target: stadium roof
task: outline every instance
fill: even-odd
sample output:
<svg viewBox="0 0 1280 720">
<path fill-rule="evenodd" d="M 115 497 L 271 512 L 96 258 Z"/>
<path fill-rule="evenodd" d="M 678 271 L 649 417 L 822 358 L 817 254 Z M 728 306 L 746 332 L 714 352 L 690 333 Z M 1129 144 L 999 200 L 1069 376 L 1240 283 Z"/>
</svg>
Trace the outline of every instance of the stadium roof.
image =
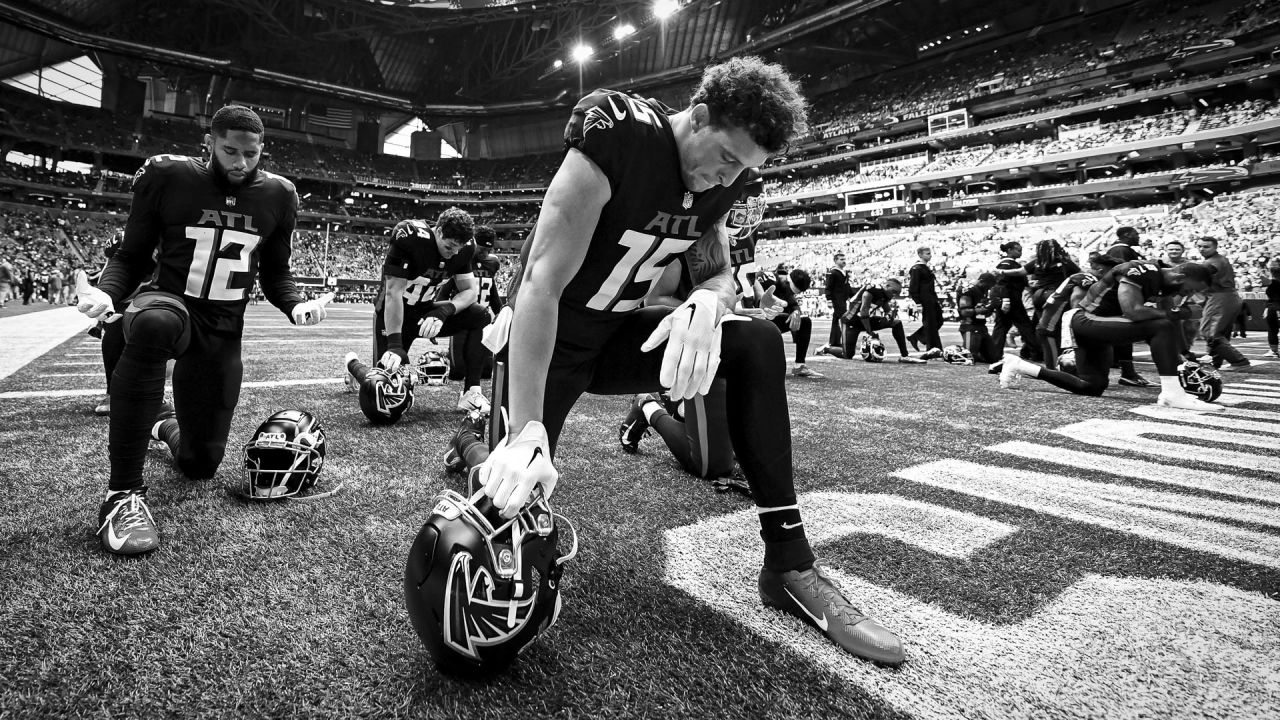
<svg viewBox="0 0 1280 720">
<path fill-rule="evenodd" d="M 141 75 L 156 67 L 173 82 L 202 86 L 211 74 L 240 77 L 340 96 L 334 88 L 354 91 L 346 99 L 389 109 L 425 108 L 441 115 L 486 114 L 486 110 L 526 110 L 549 104 L 557 96 L 576 95 L 579 67 L 569 60 L 570 48 L 583 42 L 595 50 L 582 69 L 586 86 L 653 86 L 695 76 L 708 61 L 740 53 L 777 51 L 794 72 L 822 71 L 854 60 L 884 67 L 916 58 L 916 45 L 938 30 L 1026 5 L 1009 0 L 680 0 L 678 12 L 664 21 L 655 17 L 653 0 L 37 0 L 0 0 L 0 77 L 8 77 L 96 50 L 126 59 Z M 1072 7 L 1071 0 L 1052 0 L 1027 11 L 1049 14 Z M 632 26 L 635 32 L 615 40 L 616 27 Z"/>
</svg>

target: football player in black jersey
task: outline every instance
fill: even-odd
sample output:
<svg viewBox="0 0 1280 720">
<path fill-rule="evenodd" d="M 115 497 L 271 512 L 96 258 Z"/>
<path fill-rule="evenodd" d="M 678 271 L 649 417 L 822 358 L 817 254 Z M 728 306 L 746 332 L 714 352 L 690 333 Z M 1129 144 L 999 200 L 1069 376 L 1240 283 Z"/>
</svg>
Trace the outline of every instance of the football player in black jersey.
<svg viewBox="0 0 1280 720">
<path fill-rule="evenodd" d="M 906 335 L 897 308 L 896 300 L 902 292 L 902 282 L 895 278 L 886 278 L 879 286 L 867 285 L 855 294 L 848 313 L 852 318 L 844 323 L 844 346 L 824 346 L 820 352 L 851 360 L 857 353 L 859 335 L 864 332 L 878 339 L 878 330 L 889 329 L 900 351 L 899 364 L 926 364 L 926 360 L 910 356 L 907 347 Z"/>
<path fill-rule="evenodd" d="M 1034 341 L 1035 333 L 1022 293 L 1028 288 L 1028 271 L 1019 261 L 1023 253 L 1023 246 L 1018 241 L 1010 241 L 999 245 L 1003 256 L 993 271 L 997 281 L 992 293 L 992 298 L 999 298 L 1000 303 L 995 312 L 992 333 L 992 340 L 997 354 L 1003 354 L 1009 329 L 1016 328 L 1023 342 L 1022 353 L 1033 359 L 1039 359 L 1042 351 Z"/>
<path fill-rule="evenodd" d="M 975 362 L 986 363 L 997 363 L 1001 356 L 996 350 L 986 326 L 986 321 L 994 312 L 999 302 L 999 298 L 992 298 L 991 293 L 996 283 L 996 276 L 992 273 L 983 273 L 970 285 L 957 291 L 957 312 L 960 318 L 960 330 L 964 347 L 969 350 Z"/>
<path fill-rule="evenodd" d="M 811 278 L 806 270 L 796 268 L 788 271 L 785 267 L 780 265 L 772 276 L 765 276 L 760 279 L 761 286 L 767 290 L 772 290 L 773 294 L 784 306 L 783 312 L 775 316 L 772 321 L 778 328 L 780 332 L 790 332 L 795 348 L 795 364 L 790 371 L 793 377 L 822 378 L 821 374 L 807 367 L 806 360 L 812 333 L 812 320 L 803 312 L 798 298 L 811 287 Z"/>
<path fill-rule="evenodd" d="M 495 283 L 497 275 L 501 267 L 501 261 L 492 254 L 496 239 L 496 232 L 491 226 L 483 224 L 475 226 L 473 272 L 476 278 L 478 291 L 477 304 L 488 313 L 490 321 L 500 312 L 502 305 Z M 473 341 L 472 335 L 482 336 L 483 330 L 463 330 L 450 337 L 450 380 L 463 381 L 467 376 L 468 363 L 466 351 Z M 483 362 L 481 376 L 487 378 L 492 369 L 492 353 L 482 347 Z"/>
<path fill-rule="evenodd" d="M 1187 263 L 1171 269 L 1160 269 L 1154 262 L 1134 261 L 1117 265 L 1088 287 L 1074 289 L 1079 303 L 1069 320 L 1064 317 L 1064 327 L 1069 327 L 1076 347 L 1076 374 L 1049 369 L 1006 353 L 1000 376 L 1001 388 L 1011 388 L 1022 375 L 1035 377 L 1079 395 L 1100 396 L 1108 386 L 1114 346 L 1145 340 L 1149 342 L 1160 379 L 1159 405 L 1199 411 L 1221 411 L 1223 406 L 1204 402 L 1183 390 L 1178 377 L 1179 362 L 1176 320 L 1182 318 L 1185 307 L 1167 311 L 1161 304 L 1161 298 L 1203 291 L 1211 277 L 1210 269 L 1195 263 Z"/>
<path fill-rule="evenodd" d="M 852 605 L 816 567 L 798 507 L 793 478 L 782 339 L 775 325 L 760 318 L 721 322 L 735 303 L 735 286 L 722 222 L 747 181 L 746 168 L 759 167 L 801 132 L 807 111 L 797 86 L 780 67 L 745 56 L 707 68 L 686 109 L 676 112 L 652 100 L 610 90 L 595 91 L 577 103 L 565 132 L 566 154 L 548 190 L 535 228 L 522 250 L 524 270 L 508 301 L 515 308 L 509 337 L 509 433 L 476 470 L 478 481 L 506 517 L 514 517 L 536 489 L 549 496 L 559 480 L 551 458 L 566 416 L 582 393 L 629 394 L 668 390 L 675 401 L 707 393 L 716 377 L 725 379 L 730 437 L 758 509 L 765 551 L 758 585 L 762 602 L 810 622 L 849 653 L 896 665 L 905 659 L 899 639 Z M 683 253 L 696 286 L 679 308 L 641 307 L 654 281 Z"/>
<path fill-rule="evenodd" d="M 477 303 L 479 291 L 473 268 L 474 246 L 472 242 L 475 226 L 470 214 L 458 208 L 449 208 L 440 214 L 434 227 L 422 220 L 404 220 L 395 225 L 383 268 L 383 284 L 374 302 L 374 356 L 381 367 L 394 374 L 408 359 L 407 352 L 416 338 L 433 339 L 470 331 L 463 343 L 463 353 L 467 366 L 463 391 L 459 394 L 457 408 L 462 411 L 488 412 L 489 405 L 480 387 L 480 378 L 486 352 L 481 342 L 480 332 L 489 322 L 488 310 Z"/>
<path fill-rule="evenodd" d="M 90 317 L 110 319 L 150 272 L 150 276 L 121 319 L 126 343 L 113 373 L 108 450 L 111 467 L 108 494 L 100 509 L 98 533 L 105 551 L 133 555 L 156 549 L 159 541 L 146 497 L 142 471 L 149 440 L 158 438 L 167 359 L 176 358 L 173 382 L 176 424 L 169 424 L 164 439 L 178 449 L 174 459 L 178 469 L 193 480 L 213 477 L 222 460 L 242 380 L 241 342 L 244 310 L 256 276 L 267 299 L 298 325 L 314 325 L 326 317 L 324 301 L 302 301 L 288 266 L 299 198 L 291 181 L 258 168 L 265 129 L 255 112 L 240 106 L 226 106 L 215 112 L 205 142 L 212 156 L 208 160 L 170 155 L 150 157 L 134 176 L 132 204 L 121 247 L 109 261 L 97 286 L 81 294 L 79 309 Z"/>
</svg>

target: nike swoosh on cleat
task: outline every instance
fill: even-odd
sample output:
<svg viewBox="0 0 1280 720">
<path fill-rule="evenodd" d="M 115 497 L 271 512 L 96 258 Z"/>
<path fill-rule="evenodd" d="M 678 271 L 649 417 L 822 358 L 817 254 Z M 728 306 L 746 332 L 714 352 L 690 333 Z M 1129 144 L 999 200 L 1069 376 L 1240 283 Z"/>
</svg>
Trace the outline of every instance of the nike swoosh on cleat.
<svg viewBox="0 0 1280 720">
<path fill-rule="evenodd" d="M 828 622 L 824 614 L 820 617 L 815 617 L 795 596 L 788 588 L 784 587 L 784 591 L 788 594 L 800 609 L 817 624 L 820 629 L 825 633 L 828 629 Z"/>
<path fill-rule="evenodd" d="M 110 547 L 114 550 L 120 550 L 130 538 L 132 534 L 127 534 L 122 538 L 116 536 L 109 520 L 105 525 L 107 541 Z"/>
<path fill-rule="evenodd" d="M 803 521 L 792 524 L 784 522 L 781 526 L 784 529 L 793 529 L 799 527 L 803 525 Z"/>
</svg>

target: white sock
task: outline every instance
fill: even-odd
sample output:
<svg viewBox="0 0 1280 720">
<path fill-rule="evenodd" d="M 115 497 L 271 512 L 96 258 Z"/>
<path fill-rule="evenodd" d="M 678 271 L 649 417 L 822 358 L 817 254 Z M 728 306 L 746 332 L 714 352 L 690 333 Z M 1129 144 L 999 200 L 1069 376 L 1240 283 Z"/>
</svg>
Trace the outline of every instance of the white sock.
<svg viewBox="0 0 1280 720">
<path fill-rule="evenodd" d="M 1179 380 L 1178 376 L 1167 376 L 1161 375 L 1159 378 L 1161 386 L 1161 394 L 1167 394 L 1176 395 L 1184 392 Z"/>
<path fill-rule="evenodd" d="M 1040 366 L 1020 358 L 1018 368 L 1020 373 L 1031 378 L 1038 378 L 1042 369 Z"/>
<path fill-rule="evenodd" d="M 655 401 L 649 400 L 644 403 L 641 408 L 647 423 L 652 424 L 654 414 L 662 409 L 661 405 Z"/>
</svg>

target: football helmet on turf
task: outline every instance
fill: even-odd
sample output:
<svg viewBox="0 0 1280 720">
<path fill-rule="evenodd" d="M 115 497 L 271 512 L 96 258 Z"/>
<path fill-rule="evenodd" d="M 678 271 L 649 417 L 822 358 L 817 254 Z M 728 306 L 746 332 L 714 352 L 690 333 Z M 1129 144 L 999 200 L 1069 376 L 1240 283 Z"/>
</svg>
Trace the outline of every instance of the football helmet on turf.
<svg viewBox="0 0 1280 720">
<path fill-rule="evenodd" d="M 876 363 L 883 362 L 885 355 L 885 348 L 882 342 L 876 337 L 863 333 L 858 342 L 858 354 L 864 361 Z"/>
<path fill-rule="evenodd" d="M 248 478 L 247 496 L 253 499 L 271 499 L 295 496 L 310 489 L 314 484 L 323 465 L 326 449 L 325 433 L 318 418 L 310 412 L 301 410 L 283 410 L 275 413 L 260 425 L 242 451 Z"/>
<path fill-rule="evenodd" d="M 441 671 L 467 675 L 485 675 L 505 669 L 521 651 L 555 623 L 562 605 L 559 593 L 563 565 L 577 554 L 577 537 L 571 523 L 563 516 L 554 514 L 539 492 L 512 520 L 504 520 L 481 489 L 468 499 L 448 489 L 436 497 L 433 511 L 416 536 L 407 561 L 404 582 L 406 604 L 413 626 Z M 560 553 L 558 543 L 561 526 L 568 527 L 573 541 L 568 553 Z"/>
<path fill-rule="evenodd" d="M 945 347 L 942 351 L 942 360 L 950 364 L 969 365 L 974 365 L 973 355 L 968 350 L 958 345 L 953 344 Z"/>
<path fill-rule="evenodd" d="M 389 372 L 378 366 L 369 371 L 359 388 L 359 403 L 362 411 L 371 422 L 377 424 L 393 424 L 412 407 L 414 398 L 413 391 L 412 373 L 407 367 L 395 372 Z"/>
<path fill-rule="evenodd" d="M 1073 375 L 1077 373 L 1076 353 L 1075 348 L 1067 348 L 1060 353 L 1058 360 L 1058 369 Z"/>
<path fill-rule="evenodd" d="M 419 358 L 418 367 L 419 380 L 429 386 L 440 386 L 445 384 L 450 372 L 450 362 L 444 354 L 436 350 L 429 350 Z"/>
<path fill-rule="evenodd" d="M 1185 391 L 1205 402 L 1213 402 L 1221 395 L 1223 386 L 1222 377 L 1219 371 L 1209 365 L 1189 361 L 1184 363 L 1179 367 L 1178 374 L 1179 382 Z"/>
</svg>

